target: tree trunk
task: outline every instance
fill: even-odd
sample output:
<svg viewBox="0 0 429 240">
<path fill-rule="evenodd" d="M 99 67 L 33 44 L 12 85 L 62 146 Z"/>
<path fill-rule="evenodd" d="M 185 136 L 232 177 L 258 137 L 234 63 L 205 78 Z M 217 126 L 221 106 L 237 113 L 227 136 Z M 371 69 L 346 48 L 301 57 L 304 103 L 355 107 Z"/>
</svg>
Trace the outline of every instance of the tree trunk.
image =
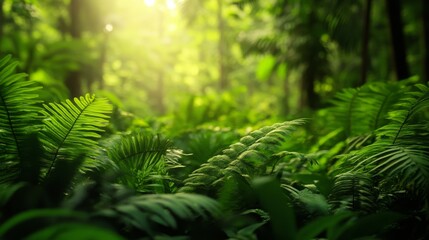
<svg viewBox="0 0 429 240">
<path fill-rule="evenodd" d="M 71 37 L 74 39 L 80 39 L 81 37 L 81 32 L 79 20 L 79 14 L 81 1 L 79 0 L 71 0 L 69 7 L 70 25 L 70 29 L 69 29 Z M 70 97 L 77 97 L 81 95 L 81 71 L 77 70 L 76 70 L 69 72 L 67 77 L 66 80 L 66 86 L 68 89 L 70 93 Z"/>
<path fill-rule="evenodd" d="M 155 105 L 157 113 L 161 115 L 165 113 L 166 109 L 165 102 L 164 103 L 165 88 L 164 83 L 165 79 L 164 68 L 160 67 L 158 70 L 156 82 L 155 99 Z M 164 44 L 164 35 L 165 27 L 164 20 L 165 16 L 163 10 L 160 8 L 158 8 L 158 25 L 159 23 L 158 30 L 158 36 L 160 43 Z"/>
<path fill-rule="evenodd" d="M 32 72 L 33 63 L 35 58 L 36 53 L 37 41 L 34 36 L 34 23 L 32 18 L 31 17 L 26 20 L 27 22 L 28 28 L 27 32 L 28 44 L 27 53 L 27 57 L 24 63 L 24 72 L 28 74 L 28 79 L 30 79 L 30 75 Z"/>
<path fill-rule="evenodd" d="M 222 15 L 223 13 L 223 9 L 222 0 L 217 0 L 218 9 L 217 10 L 218 33 L 219 34 L 218 47 L 218 53 L 219 81 L 219 88 L 220 90 L 224 90 L 228 87 L 228 83 L 226 65 L 225 59 L 226 53 L 226 49 L 225 28 L 225 23 Z"/>
<path fill-rule="evenodd" d="M 390 31 L 392 47 L 393 55 L 394 67 L 397 80 L 405 79 L 410 77 L 410 73 L 406 58 L 406 47 L 404 37 L 403 26 L 401 14 L 401 0 L 386 0 L 386 5 L 390 27 Z"/>
<path fill-rule="evenodd" d="M 103 34 L 103 38 L 101 41 L 99 51 L 100 51 L 100 55 L 98 59 L 94 69 L 91 71 L 95 72 L 93 80 L 88 79 L 88 84 L 87 88 L 90 90 L 94 81 L 98 81 L 98 89 L 102 89 L 101 90 L 105 88 L 104 76 L 104 68 L 107 58 L 107 54 L 109 42 L 110 31 L 106 30 Z"/>
<path fill-rule="evenodd" d="M 369 48 L 370 26 L 370 18 L 371 12 L 372 0 L 366 0 L 364 13 L 363 24 L 362 42 L 361 57 L 361 73 L 360 80 L 358 84 L 358 86 L 360 86 L 366 83 L 367 79 L 367 73 L 370 62 L 368 61 L 370 60 L 368 54 Z"/>
<path fill-rule="evenodd" d="M 155 95 L 156 103 L 156 111 L 161 115 L 165 113 L 166 109 L 165 110 L 164 95 L 164 74 L 162 70 L 161 69 L 158 73 L 157 86 L 156 97 Z"/>
<path fill-rule="evenodd" d="M 290 94 L 290 87 L 289 76 L 289 72 L 287 68 L 286 72 L 285 77 L 283 81 L 283 93 L 281 106 L 282 112 L 283 115 L 286 116 L 290 113 L 290 103 L 289 105 L 290 99 L 289 100 Z"/>
<path fill-rule="evenodd" d="M 423 60 L 423 76 L 422 80 L 426 82 L 429 82 L 429 1 L 427 0 L 422 0 L 422 10 L 423 34 L 424 48 L 423 55 L 424 53 Z"/>
<path fill-rule="evenodd" d="M 317 109 L 319 105 L 319 97 L 317 93 L 315 91 L 315 85 L 316 77 L 313 70 L 317 68 L 310 66 L 304 70 L 303 74 L 303 78 L 301 82 L 301 95 L 300 104 L 301 108 L 305 108 L 308 107 L 312 109 Z"/>
<path fill-rule="evenodd" d="M 303 58 L 305 62 L 303 71 L 302 75 L 301 86 L 300 93 L 301 91 L 301 108 L 305 108 L 316 109 L 319 107 L 319 97 L 315 90 L 315 83 L 318 79 L 322 79 L 324 74 L 322 73 L 323 63 L 322 65 L 323 60 L 320 55 L 323 47 L 318 39 L 320 39 L 318 34 L 315 34 L 317 31 L 316 23 L 317 25 L 317 18 L 314 11 L 310 13 L 306 22 L 306 26 L 308 27 L 308 34 L 313 37 L 303 45 L 304 49 L 308 49 Z"/>
<path fill-rule="evenodd" d="M 0 0 L 0 54 L 2 51 L 2 43 L 4 32 L 4 24 L 5 20 L 4 11 L 3 6 L 4 8 L 4 0 Z"/>
</svg>

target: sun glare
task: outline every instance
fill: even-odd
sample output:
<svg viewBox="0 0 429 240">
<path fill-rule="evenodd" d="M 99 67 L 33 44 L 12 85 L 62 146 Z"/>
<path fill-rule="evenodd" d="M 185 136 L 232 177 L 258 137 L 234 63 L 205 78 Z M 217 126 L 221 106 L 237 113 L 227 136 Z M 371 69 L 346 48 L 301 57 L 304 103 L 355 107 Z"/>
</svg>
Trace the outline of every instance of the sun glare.
<svg viewBox="0 0 429 240">
<path fill-rule="evenodd" d="M 166 3 L 167 8 L 171 10 L 174 10 L 176 7 L 176 2 L 173 0 L 167 0 Z"/>
<path fill-rule="evenodd" d="M 111 24 L 106 24 L 105 26 L 105 30 L 108 32 L 112 32 L 113 30 L 113 25 Z"/>
<path fill-rule="evenodd" d="M 144 3 L 148 6 L 150 7 L 155 5 L 155 0 L 144 0 Z"/>
<path fill-rule="evenodd" d="M 178 0 L 166 0 L 157 2 L 156 0 L 144 0 L 144 4 L 149 7 L 154 7 L 152 6 L 158 5 L 159 8 L 162 5 L 168 9 L 170 10 L 174 10 L 177 8 L 177 4 L 176 1 Z"/>
</svg>

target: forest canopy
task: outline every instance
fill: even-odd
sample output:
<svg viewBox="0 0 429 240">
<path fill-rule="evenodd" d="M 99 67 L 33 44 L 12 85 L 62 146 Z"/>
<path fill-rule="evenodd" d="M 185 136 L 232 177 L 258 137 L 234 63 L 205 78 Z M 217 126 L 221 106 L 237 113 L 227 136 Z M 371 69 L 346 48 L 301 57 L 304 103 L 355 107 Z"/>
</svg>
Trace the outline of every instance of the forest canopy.
<svg viewBox="0 0 429 240">
<path fill-rule="evenodd" d="M 417 0 L 155 0 L 0 0 L 0 239 L 353 239 L 429 239 L 429 1 Z"/>
</svg>

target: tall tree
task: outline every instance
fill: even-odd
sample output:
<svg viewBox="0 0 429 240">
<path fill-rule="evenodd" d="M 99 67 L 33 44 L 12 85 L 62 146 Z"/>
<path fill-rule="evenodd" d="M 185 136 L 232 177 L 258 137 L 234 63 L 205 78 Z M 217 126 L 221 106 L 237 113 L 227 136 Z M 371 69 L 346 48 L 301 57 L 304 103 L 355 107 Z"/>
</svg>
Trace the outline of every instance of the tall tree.
<svg viewBox="0 0 429 240">
<path fill-rule="evenodd" d="M 72 38 L 77 40 L 81 38 L 81 29 L 79 20 L 81 7 L 81 0 L 71 0 L 69 6 L 69 14 L 70 18 L 69 33 Z M 66 85 L 69 90 L 71 97 L 76 97 L 81 95 L 81 70 L 73 70 L 68 73 L 66 80 Z"/>
<path fill-rule="evenodd" d="M 423 60 L 423 80 L 427 82 L 429 81 L 429 1 L 427 0 L 423 0 L 421 1 L 422 5 L 422 17 L 424 48 L 423 55 L 424 53 Z"/>
<path fill-rule="evenodd" d="M 390 28 L 390 33 L 392 46 L 393 60 L 394 68 L 397 80 L 405 79 L 410 77 L 410 72 L 409 67 L 407 62 L 406 47 L 404 36 L 403 25 L 401 13 L 401 0 L 385 0 Z"/>
<path fill-rule="evenodd" d="M 164 114 L 166 109 L 164 101 L 165 96 L 165 76 L 163 66 L 158 69 L 156 82 L 155 99 L 155 110 L 160 114 Z M 158 27 L 158 37 L 161 43 L 164 42 L 164 33 L 165 29 L 164 18 L 165 18 L 164 13 L 164 9 L 158 5 L 157 9 L 158 21 L 159 26 Z"/>
<path fill-rule="evenodd" d="M 369 57 L 368 53 L 369 49 L 370 27 L 370 20 L 371 12 L 372 0 L 365 0 L 365 5 L 363 21 L 362 45 L 361 50 L 361 74 L 360 79 L 358 85 L 362 85 L 366 82 L 367 78 L 367 74 L 369 63 Z"/>
<path fill-rule="evenodd" d="M 217 0 L 217 13 L 218 33 L 219 37 L 218 44 L 218 55 L 219 67 L 218 65 L 219 71 L 219 88 L 220 90 L 224 90 L 228 87 L 227 70 L 226 62 L 225 60 L 227 48 L 227 43 L 225 37 L 225 21 L 223 15 L 223 1 L 221 0 Z"/>
<path fill-rule="evenodd" d="M 4 0 L 0 0 L 0 53 L 2 49 L 1 48 L 2 41 L 4 32 L 4 21 L 5 23 L 4 14 Z"/>
</svg>

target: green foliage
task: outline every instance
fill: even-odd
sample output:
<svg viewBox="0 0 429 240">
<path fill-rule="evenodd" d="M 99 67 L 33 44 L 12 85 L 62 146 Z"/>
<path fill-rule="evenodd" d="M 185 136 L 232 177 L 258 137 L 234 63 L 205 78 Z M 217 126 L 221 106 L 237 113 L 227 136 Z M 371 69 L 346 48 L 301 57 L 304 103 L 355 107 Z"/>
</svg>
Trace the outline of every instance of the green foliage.
<svg viewBox="0 0 429 240">
<path fill-rule="evenodd" d="M 378 198 L 374 183 L 373 182 L 370 175 L 362 173 L 356 172 L 347 172 L 340 174 L 336 175 L 334 185 L 332 189 L 330 196 L 330 201 L 334 208 L 338 211 L 349 210 L 370 212 L 374 211 L 377 207 L 377 198 Z"/>
<path fill-rule="evenodd" d="M 334 106 L 331 110 L 336 120 L 331 126 L 332 127 L 337 126 L 343 129 L 345 137 L 352 137 L 372 133 L 377 129 L 387 124 L 387 119 L 388 113 L 396 103 L 397 104 L 400 100 L 399 96 L 407 91 L 406 84 L 390 83 L 374 83 L 365 85 L 359 88 L 355 88 L 345 89 L 336 94 L 335 99 L 332 101 Z M 339 126 L 335 124 L 341 124 Z"/>
<path fill-rule="evenodd" d="M 231 129 L 227 129 L 208 127 L 203 127 L 196 129 L 187 131 L 174 138 L 174 143 L 178 148 L 182 149 L 185 154 L 182 156 L 181 163 L 187 167 L 180 170 L 180 174 L 185 177 L 202 164 L 212 157 L 221 153 L 221 151 L 227 147 L 239 138 L 239 134 Z"/>
<path fill-rule="evenodd" d="M 303 124 L 304 120 L 295 120 L 282 123 L 279 123 L 256 130 L 241 138 L 239 142 L 232 144 L 219 155 L 213 157 L 208 160 L 192 173 L 184 180 L 185 186 L 180 190 L 187 192 L 210 192 L 220 187 L 225 180 L 232 173 L 237 173 L 248 178 L 256 176 L 265 175 L 270 168 L 274 167 L 275 163 L 271 156 L 276 153 L 278 147 L 290 134 L 297 126 Z"/>
<path fill-rule="evenodd" d="M 429 157 L 428 139 L 429 134 L 428 127 L 427 110 L 429 106 L 429 89 L 426 85 L 417 84 L 416 89 L 408 92 L 402 97 L 394 110 L 389 112 L 389 123 L 377 130 L 378 139 L 375 143 L 364 148 L 359 151 L 352 157 L 352 161 L 357 163 L 354 168 L 364 170 L 376 176 L 383 177 L 387 187 L 394 186 L 401 188 L 405 188 L 425 194 L 429 186 L 429 167 L 427 160 Z M 393 186 L 391 180 L 395 183 Z"/>
<path fill-rule="evenodd" d="M 267 210 L 270 216 L 273 234 L 275 239 L 296 239 L 297 230 L 295 216 L 292 208 L 288 204 L 286 196 L 282 193 L 280 189 L 278 184 L 270 178 L 266 177 L 267 178 L 259 178 L 254 180 L 253 183 L 256 191 L 261 202 L 262 207 Z"/>
<path fill-rule="evenodd" d="M 165 192 L 171 192 L 168 180 L 167 171 L 181 166 L 177 161 L 180 156 L 180 151 L 173 149 L 170 140 L 162 139 L 160 135 L 154 136 L 142 132 L 138 132 L 123 136 L 113 143 L 108 146 L 107 154 L 109 158 L 119 170 L 119 182 L 124 185 L 141 192 L 149 191 L 154 188 L 161 188 Z"/>
<path fill-rule="evenodd" d="M 36 209 L 34 210 L 30 210 L 19 214 L 11 218 L 2 224 L 0 228 L 0 236 L 3 238 L 22 238 L 31 233 L 28 228 L 24 231 L 20 231 L 19 229 L 27 224 L 32 223 L 34 230 L 35 229 L 44 225 L 44 220 L 48 219 L 52 221 L 50 218 L 57 218 L 57 220 L 76 219 L 82 220 L 86 217 L 84 213 L 75 212 L 67 209 Z"/>
<path fill-rule="evenodd" d="M 23 164 L 28 160 L 26 154 L 30 149 L 31 145 L 29 145 L 27 139 L 30 134 L 38 131 L 40 123 L 40 115 L 38 112 L 42 109 L 38 106 L 37 92 L 39 88 L 35 83 L 23 79 L 27 74 L 15 74 L 14 71 L 18 64 L 16 61 L 12 61 L 10 56 L 6 56 L 0 60 L 0 171 L 3 173 L 0 177 L 0 182 L 10 182 L 15 180 L 19 173 Z"/>
<path fill-rule="evenodd" d="M 30 235 L 27 239 L 37 240 L 38 239 L 56 239 L 60 240 L 75 239 L 77 238 L 82 239 L 88 239 L 101 240 L 105 239 L 114 240 L 123 240 L 126 239 L 108 229 L 96 226 L 92 226 L 89 224 L 75 223 L 71 222 L 73 223 L 56 224 L 40 230 Z"/>
<path fill-rule="evenodd" d="M 398 66 L 391 66 L 384 60 L 389 58 L 385 4 L 375 1 L 302 0 L 160 1 L 136 1 L 131 4 L 127 1 L 27 0 L 0 0 L 0 53 L 12 53 L 21 60 L 18 64 L 8 56 L 0 59 L 0 239 L 309 239 L 429 239 L 428 193 L 429 187 L 429 85 L 416 84 L 418 78 L 393 82 L 388 78 Z M 402 9 L 406 40 L 422 39 L 422 43 L 428 42 L 421 29 L 420 12 L 426 1 L 408 1 Z M 427 48 L 415 44 L 407 46 L 406 57 L 414 74 L 424 82 L 426 69 L 421 68 Z M 378 30 L 369 41 L 371 58 L 365 57 L 365 6 L 368 2 L 372 8 L 369 26 Z M 90 94 L 64 101 L 76 82 L 79 91 L 97 91 L 97 97 Z M 100 93 L 112 100 L 118 107 L 114 109 Z M 320 108 L 332 104 L 314 114 L 307 107 Z M 307 125 L 298 118 L 313 116 Z M 28 74 L 15 74 L 15 68 Z M 362 84 L 359 88 L 342 89 Z"/>
<path fill-rule="evenodd" d="M 48 178 L 51 172 L 57 165 L 59 161 L 66 161 L 75 160 L 97 147 L 95 139 L 101 137 L 98 133 L 108 123 L 107 119 L 111 109 L 110 104 L 104 99 L 99 99 L 89 95 L 76 99 L 74 104 L 68 100 L 60 104 L 52 103 L 44 106 L 44 111 L 38 106 L 37 93 L 38 89 L 33 82 L 23 80 L 24 74 L 12 74 L 17 62 L 10 62 L 10 57 L 6 57 L 1 60 L 1 72 L 0 77 L 1 91 L 1 109 L 0 113 L 2 117 L 1 126 L 1 143 L 3 151 L 1 157 L 2 167 L 7 174 L 2 175 L 2 182 L 9 181 L 13 178 L 27 173 L 19 173 L 19 171 L 30 170 L 36 171 L 33 175 L 43 174 L 42 178 Z M 27 176 L 27 180 L 34 180 L 34 176 Z M 39 133 L 39 137 L 31 134 Z M 88 163 L 85 167 L 92 166 Z M 38 173 L 39 168 L 42 172 Z M 42 125 L 42 117 L 44 120 Z"/>
<path fill-rule="evenodd" d="M 0 117 L 1 170 L 0 201 L 0 238 L 10 239 L 71 238 L 120 239 L 151 238 L 199 239 L 209 236 L 213 239 L 323 239 L 386 238 L 410 233 L 411 238 L 424 239 L 427 235 L 427 196 L 429 169 L 428 126 L 429 86 L 420 84 L 406 83 L 370 84 L 338 93 L 333 107 L 324 111 L 327 116 L 336 119 L 327 129 L 329 134 L 319 139 L 306 138 L 306 128 L 297 128 L 307 122 L 301 119 L 274 124 L 253 131 L 231 144 L 237 137 L 236 132 L 218 128 L 201 128 L 184 131 L 179 135 L 181 128 L 169 133 L 177 138 L 172 141 L 146 131 L 123 133 L 103 138 L 100 134 L 108 122 L 108 115 L 112 110 L 107 100 L 89 95 L 59 103 L 43 104 L 43 109 L 38 107 L 37 86 L 24 80 L 23 75 L 13 74 L 15 65 L 8 56 L 0 61 Z M 182 182 L 176 177 L 186 175 L 181 171 L 182 164 L 193 166 L 204 162 Z M 181 150 L 172 146 L 174 141 L 189 154 L 195 153 L 195 159 L 183 154 Z M 314 146 L 299 146 L 310 141 L 315 142 Z M 178 162 L 184 156 L 188 161 Z M 308 148 L 311 152 L 299 152 Z M 411 227 L 405 231 L 402 225 Z M 97 142 L 101 137 L 104 143 Z"/>
<path fill-rule="evenodd" d="M 61 103 L 51 103 L 48 105 L 44 105 L 45 110 L 42 112 L 45 118 L 44 123 L 45 127 L 41 132 L 41 140 L 44 146 L 46 153 L 45 159 L 47 166 L 46 176 L 48 176 L 55 165 L 57 161 L 72 160 L 85 153 L 96 148 L 97 144 L 96 139 L 101 137 L 97 132 L 101 132 L 103 127 L 107 126 L 109 116 L 108 115 L 113 109 L 106 99 L 99 99 L 87 94 L 85 97 L 75 98 L 74 103 L 69 100 Z"/>
<path fill-rule="evenodd" d="M 163 230 L 165 234 L 170 231 L 178 233 L 185 234 L 179 227 L 187 221 L 197 224 L 196 220 L 201 221 L 207 221 L 207 220 L 220 217 L 220 207 L 217 202 L 207 197 L 195 194 L 181 193 L 176 194 L 144 195 L 128 198 L 110 207 L 97 212 L 97 216 L 111 219 L 113 221 L 130 228 L 136 229 L 152 237 L 159 235 Z"/>
</svg>

